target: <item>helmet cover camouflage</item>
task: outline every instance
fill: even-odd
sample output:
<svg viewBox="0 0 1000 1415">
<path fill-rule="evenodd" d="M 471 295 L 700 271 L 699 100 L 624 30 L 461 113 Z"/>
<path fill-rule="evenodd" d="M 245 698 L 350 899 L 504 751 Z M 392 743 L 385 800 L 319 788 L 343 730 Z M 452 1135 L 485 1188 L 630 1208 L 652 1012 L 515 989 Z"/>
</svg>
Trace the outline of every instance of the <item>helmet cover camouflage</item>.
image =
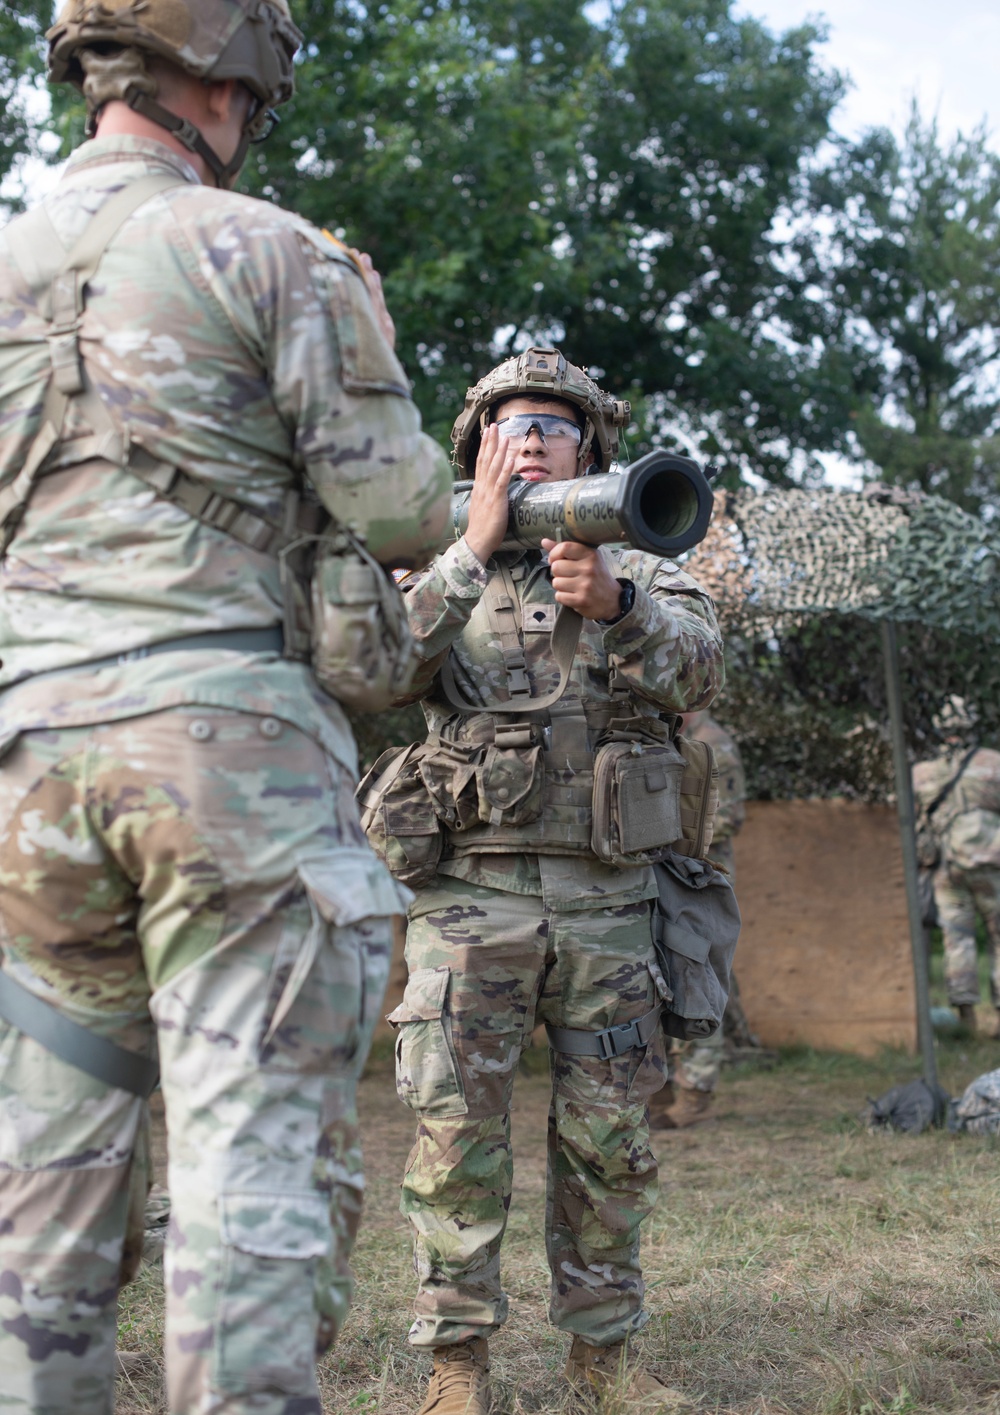
<svg viewBox="0 0 1000 1415">
<path fill-rule="evenodd" d="M 454 462 L 462 474 L 473 477 L 483 428 L 498 403 L 519 396 L 539 396 L 567 402 L 581 410 L 586 421 L 580 456 L 584 460 L 589 452 L 601 470 L 606 471 L 618 454 L 619 440 L 618 429 L 627 424 L 631 410 L 628 401 L 617 400 L 604 390 L 581 368 L 568 362 L 559 350 L 546 346 L 536 346 L 498 365 L 467 391 L 464 408 L 453 426 Z"/>
<path fill-rule="evenodd" d="M 92 47 L 112 45 L 156 55 L 175 64 L 197 78 L 214 81 L 237 80 L 247 85 L 265 109 L 284 103 L 293 92 L 293 60 L 303 38 L 291 19 L 287 0 L 66 0 L 53 27 L 47 32 L 49 77 L 54 82 L 71 82 L 81 89 L 85 78 L 78 52 Z"/>
<path fill-rule="evenodd" d="M 933 719 L 933 725 L 937 731 L 945 737 L 969 734 L 975 729 L 977 722 L 975 710 L 962 695 L 952 694 L 943 703 Z"/>
</svg>

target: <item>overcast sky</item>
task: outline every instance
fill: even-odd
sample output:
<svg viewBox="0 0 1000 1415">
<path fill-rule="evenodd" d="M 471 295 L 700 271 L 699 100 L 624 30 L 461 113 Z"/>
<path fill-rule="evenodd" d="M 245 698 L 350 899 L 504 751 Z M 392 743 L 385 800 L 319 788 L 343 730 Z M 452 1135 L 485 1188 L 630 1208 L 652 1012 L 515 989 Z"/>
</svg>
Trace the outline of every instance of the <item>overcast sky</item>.
<svg viewBox="0 0 1000 1415">
<path fill-rule="evenodd" d="M 737 0 L 736 13 L 752 14 L 778 32 L 798 24 L 808 17 L 826 19 L 831 36 L 819 52 L 827 64 L 847 74 L 853 83 L 833 122 L 840 131 L 852 136 L 865 126 L 886 125 L 898 133 L 905 123 L 912 95 L 916 94 L 924 115 L 938 114 L 943 136 L 952 137 L 958 129 L 968 133 L 985 117 L 992 134 L 992 146 L 1000 149 L 1000 90 L 997 83 L 1000 60 L 1000 0 L 857 0 Z"/>
</svg>

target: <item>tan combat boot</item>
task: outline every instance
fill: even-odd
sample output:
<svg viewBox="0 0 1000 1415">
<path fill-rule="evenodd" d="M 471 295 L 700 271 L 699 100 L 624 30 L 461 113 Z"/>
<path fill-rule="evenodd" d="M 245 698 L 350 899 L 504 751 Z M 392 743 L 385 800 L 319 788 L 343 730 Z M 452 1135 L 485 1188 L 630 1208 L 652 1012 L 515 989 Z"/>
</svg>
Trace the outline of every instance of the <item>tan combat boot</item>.
<svg viewBox="0 0 1000 1415">
<path fill-rule="evenodd" d="M 578 1336 L 573 1339 L 565 1370 L 566 1380 L 574 1390 L 581 1394 L 587 1393 L 596 1399 L 599 1408 L 616 1411 L 640 1412 L 644 1415 L 692 1415 L 697 1409 L 696 1404 L 681 1392 L 668 1387 L 644 1367 L 628 1360 L 625 1341 L 606 1347 L 592 1346 Z"/>
<path fill-rule="evenodd" d="M 656 1109 L 650 1108 L 650 1129 L 661 1130 L 681 1129 L 716 1119 L 709 1114 L 713 1100 L 713 1092 L 678 1087 L 671 1104 Z"/>
<path fill-rule="evenodd" d="M 976 1028 L 976 1014 L 974 1004 L 968 1003 L 955 1005 L 954 1008 L 957 1013 L 960 1026 L 968 1028 L 971 1032 L 975 1032 Z"/>
<path fill-rule="evenodd" d="M 426 1398 L 417 1415 L 488 1415 L 490 1405 L 488 1344 L 486 1338 L 475 1338 L 462 1344 L 436 1347 L 433 1351 L 434 1362 Z"/>
</svg>

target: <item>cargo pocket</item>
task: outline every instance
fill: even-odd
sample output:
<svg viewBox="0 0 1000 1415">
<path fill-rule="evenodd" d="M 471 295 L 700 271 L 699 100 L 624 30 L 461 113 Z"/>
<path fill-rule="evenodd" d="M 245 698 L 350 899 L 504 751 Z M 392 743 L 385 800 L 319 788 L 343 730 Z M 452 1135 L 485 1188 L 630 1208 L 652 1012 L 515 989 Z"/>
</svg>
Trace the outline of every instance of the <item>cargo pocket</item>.
<svg viewBox="0 0 1000 1415">
<path fill-rule="evenodd" d="M 436 1117 L 466 1115 L 467 1107 L 456 1061 L 447 1006 L 451 970 L 445 966 L 433 969 L 416 969 L 410 975 L 402 1002 L 387 1018 L 398 1031 L 396 1046 L 396 1085 L 399 1098 L 414 1111 Z"/>
<path fill-rule="evenodd" d="M 368 849 L 353 847 L 298 861 L 298 873 L 308 903 L 309 923 L 304 940 L 300 928 L 287 928 L 272 969 L 271 998 L 260 1047 L 260 1061 L 271 1068 L 307 1073 L 321 1071 L 339 1063 L 359 1066 L 364 1060 L 382 1002 L 391 959 L 392 941 L 391 915 L 404 913 L 413 895 L 397 883 Z"/>
<path fill-rule="evenodd" d="M 220 1194 L 220 1235 L 223 1246 L 222 1290 L 217 1311 L 215 1353 L 215 1384 L 222 1393 L 238 1395 L 260 1392 L 307 1396 L 312 1392 L 318 1318 L 314 1292 L 317 1263 L 330 1252 L 333 1240 L 328 1198 L 312 1190 L 285 1191 L 237 1191 Z"/>
</svg>

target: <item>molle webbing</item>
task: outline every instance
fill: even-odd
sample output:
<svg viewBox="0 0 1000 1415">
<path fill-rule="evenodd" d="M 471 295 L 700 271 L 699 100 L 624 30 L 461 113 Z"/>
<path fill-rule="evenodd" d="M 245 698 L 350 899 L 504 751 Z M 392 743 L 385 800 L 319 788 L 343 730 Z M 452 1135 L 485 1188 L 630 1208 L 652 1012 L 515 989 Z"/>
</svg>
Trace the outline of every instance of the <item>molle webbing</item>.
<svg viewBox="0 0 1000 1415">
<path fill-rule="evenodd" d="M 583 619 L 575 610 L 560 607 L 551 636 L 551 651 L 560 672 L 555 688 L 537 697 L 531 697 L 521 630 L 521 605 L 517 587 L 505 561 L 499 560 L 499 570 L 490 577 L 483 598 L 491 628 L 499 643 L 507 676 L 508 702 L 475 705 L 462 695 L 456 679 L 456 658 L 450 654 L 440 675 L 441 691 L 451 706 L 465 716 L 485 714 L 494 719 L 494 740 L 499 747 L 542 744 L 542 803 L 539 818 L 519 826 L 490 822 L 447 834 L 449 848 L 454 855 L 485 853 L 591 854 L 594 750 L 587 709 L 577 698 L 564 699 L 582 629 Z M 613 714 L 610 704 L 608 708 L 596 730 L 600 731 Z M 589 704 L 590 718 L 594 720 L 594 704 Z M 517 714 L 519 723 L 506 720 Z"/>
<path fill-rule="evenodd" d="M 178 175 L 162 173 L 146 177 L 112 195 L 91 219 L 67 255 L 44 208 L 39 207 L 11 224 L 5 235 L 21 275 L 37 299 L 50 327 L 48 338 L 51 369 L 43 400 L 40 429 L 17 476 L 0 490 L 0 527 L 3 531 L 2 551 L 6 550 L 31 497 L 36 479 L 62 440 L 69 402 L 76 399 L 93 431 L 93 439 L 87 439 L 85 458 L 101 457 L 121 462 L 122 437 L 105 405 L 86 377 L 79 342 L 88 282 L 93 278 L 110 243 L 129 217 L 154 196 L 183 182 Z"/>
<path fill-rule="evenodd" d="M 450 849 L 455 856 L 473 853 L 514 853 L 529 851 L 540 854 L 591 854 L 592 806 L 594 753 L 591 741 L 613 715 L 611 705 L 601 704 L 608 711 L 595 713 L 595 704 L 589 704 L 589 715 L 580 701 L 574 698 L 551 707 L 539 717 L 550 721 L 528 720 L 520 724 L 497 724 L 496 744 L 502 745 L 522 728 L 525 743 L 533 740 L 543 744 L 540 768 L 543 772 L 541 812 L 537 819 L 524 825 L 480 824 L 446 835 Z"/>
<path fill-rule="evenodd" d="M 230 536 L 250 550 L 279 559 L 285 602 L 283 632 L 285 657 L 308 660 L 310 653 L 308 610 L 297 585 L 304 581 L 312 543 L 330 524 L 330 516 L 320 504 L 302 501 L 298 491 L 287 492 L 281 516 L 272 518 L 214 490 L 207 482 L 157 458 L 131 439 L 128 428 L 120 428 L 87 374 L 80 350 L 80 331 L 88 287 L 113 239 L 130 216 L 155 195 L 186 183 L 177 174 L 151 174 L 111 195 L 93 217 L 67 255 L 43 206 L 12 222 L 5 234 L 18 269 L 50 322 L 49 342 L 51 370 L 43 400 L 40 429 L 17 476 L 0 489 L 0 559 L 7 552 L 40 476 L 101 459 L 126 469 L 163 499 L 210 528 Z M 71 439 L 64 437 L 66 418 L 71 401 L 92 431 Z"/>
<path fill-rule="evenodd" d="M 464 714 L 476 714 L 486 711 L 492 714 L 524 716 L 545 710 L 559 701 L 567 687 L 584 621 L 576 611 L 564 606 L 560 606 L 551 638 L 551 650 L 560 671 L 559 681 L 551 692 L 532 698 L 527 676 L 523 642 L 519 628 L 520 602 L 509 568 L 502 564 L 499 571 L 490 578 L 484 593 L 485 606 L 493 629 L 499 641 L 507 677 L 508 702 L 472 704 L 462 693 L 458 685 L 454 654 L 449 654 L 440 672 L 440 688 L 449 705 Z"/>
</svg>

